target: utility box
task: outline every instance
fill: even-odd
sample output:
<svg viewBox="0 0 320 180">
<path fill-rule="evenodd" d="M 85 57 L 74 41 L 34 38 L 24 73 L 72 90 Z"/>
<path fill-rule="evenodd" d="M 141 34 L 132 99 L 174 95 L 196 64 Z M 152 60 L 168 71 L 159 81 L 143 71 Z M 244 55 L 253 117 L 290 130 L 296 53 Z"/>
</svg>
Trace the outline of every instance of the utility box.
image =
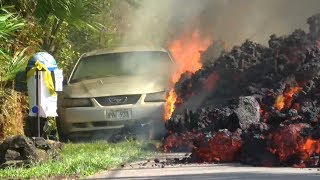
<svg viewBox="0 0 320 180">
<path fill-rule="evenodd" d="M 63 75 L 62 70 L 58 69 L 56 61 L 53 56 L 45 52 L 39 52 L 34 55 L 29 61 L 26 69 L 27 75 L 27 86 L 29 98 L 29 116 L 33 117 L 36 116 L 45 118 L 50 117 L 57 117 L 57 95 L 56 91 L 62 91 L 63 81 Z"/>
</svg>

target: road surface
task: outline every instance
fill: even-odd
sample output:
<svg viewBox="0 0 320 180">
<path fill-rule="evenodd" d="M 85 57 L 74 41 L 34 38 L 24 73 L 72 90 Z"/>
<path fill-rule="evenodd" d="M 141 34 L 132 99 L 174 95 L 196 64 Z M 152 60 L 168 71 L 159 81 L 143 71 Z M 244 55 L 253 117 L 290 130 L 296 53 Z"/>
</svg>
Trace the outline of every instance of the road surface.
<svg viewBox="0 0 320 180">
<path fill-rule="evenodd" d="M 154 158 L 149 161 L 141 161 L 125 165 L 123 168 L 102 172 L 87 178 L 94 179 L 100 178 L 105 179 L 118 179 L 123 180 L 127 179 L 138 180 L 143 180 L 147 179 L 156 180 L 172 179 L 187 180 L 193 179 L 208 180 L 226 180 L 251 179 L 249 180 L 261 179 L 298 180 L 320 180 L 320 169 L 314 168 L 283 168 L 275 167 L 271 168 L 265 167 L 252 167 L 234 163 L 230 164 L 174 164 L 164 165 L 160 163 L 155 163 Z M 161 161 L 171 157 L 184 156 L 181 154 L 161 154 L 157 159 Z"/>
</svg>

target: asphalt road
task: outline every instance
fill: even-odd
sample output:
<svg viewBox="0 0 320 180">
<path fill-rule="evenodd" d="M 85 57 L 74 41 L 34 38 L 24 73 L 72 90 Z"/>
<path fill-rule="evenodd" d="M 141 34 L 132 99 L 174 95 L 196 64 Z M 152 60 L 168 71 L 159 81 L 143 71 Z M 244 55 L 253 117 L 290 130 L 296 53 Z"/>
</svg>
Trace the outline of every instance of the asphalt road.
<svg viewBox="0 0 320 180">
<path fill-rule="evenodd" d="M 209 180 L 219 180 L 248 179 L 252 180 L 261 179 L 302 180 L 320 180 L 320 169 L 312 168 L 307 168 L 303 169 L 299 168 L 282 168 L 276 167 L 272 168 L 262 167 L 252 167 L 239 164 L 188 164 L 184 165 L 180 164 L 173 164 L 162 166 L 158 163 L 154 163 L 152 158 L 149 162 L 145 161 L 137 162 L 125 165 L 123 168 L 102 172 L 87 178 L 92 179 L 116 179 L 125 180 L 123 179 L 142 180 L 149 179 L 153 180 L 176 179 L 187 180 L 192 179 Z M 158 159 L 162 160 L 169 157 L 176 157 L 176 154 L 163 154 Z"/>
</svg>

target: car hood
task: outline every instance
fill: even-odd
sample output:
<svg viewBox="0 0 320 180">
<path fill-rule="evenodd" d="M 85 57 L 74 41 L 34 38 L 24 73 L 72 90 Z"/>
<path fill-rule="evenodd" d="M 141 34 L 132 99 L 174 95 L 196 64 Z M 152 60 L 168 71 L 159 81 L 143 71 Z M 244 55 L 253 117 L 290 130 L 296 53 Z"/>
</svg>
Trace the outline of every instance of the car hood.
<svg viewBox="0 0 320 180">
<path fill-rule="evenodd" d="M 98 97 L 105 96 L 123 95 L 134 94 L 141 94 L 159 92 L 167 90 L 169 83 L 168 79 L 163 78 L 147 77 L 141 77 L 139 76 L 137 77 L 119 76 L 117 77 L 110 77 L 80 81 L 80 82 L 69 84 L 64 87 L 63 93 L 65 97 L 74 98 Z"/>
</svg>

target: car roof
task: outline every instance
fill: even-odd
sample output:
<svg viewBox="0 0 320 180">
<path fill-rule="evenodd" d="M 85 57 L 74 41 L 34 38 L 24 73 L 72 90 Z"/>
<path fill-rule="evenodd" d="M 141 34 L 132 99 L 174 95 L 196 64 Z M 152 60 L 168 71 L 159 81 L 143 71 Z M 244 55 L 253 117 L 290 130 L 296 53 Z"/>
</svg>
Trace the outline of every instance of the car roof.
<svg viewBox="0 0 320 180">
<path fill-rule="evenodd" d="M 106 49 L 102 49 L 96 50 L 83 54 L 83 58 L 84 57 L 99 55 L 104 54 L 119 53 L 128 52 L 151 51 L 168 52 L 164 48 L 160 47 L 155 47 L 137 46 L 134 46 L 130 47 L 115 47 Z"/>
</svg>

